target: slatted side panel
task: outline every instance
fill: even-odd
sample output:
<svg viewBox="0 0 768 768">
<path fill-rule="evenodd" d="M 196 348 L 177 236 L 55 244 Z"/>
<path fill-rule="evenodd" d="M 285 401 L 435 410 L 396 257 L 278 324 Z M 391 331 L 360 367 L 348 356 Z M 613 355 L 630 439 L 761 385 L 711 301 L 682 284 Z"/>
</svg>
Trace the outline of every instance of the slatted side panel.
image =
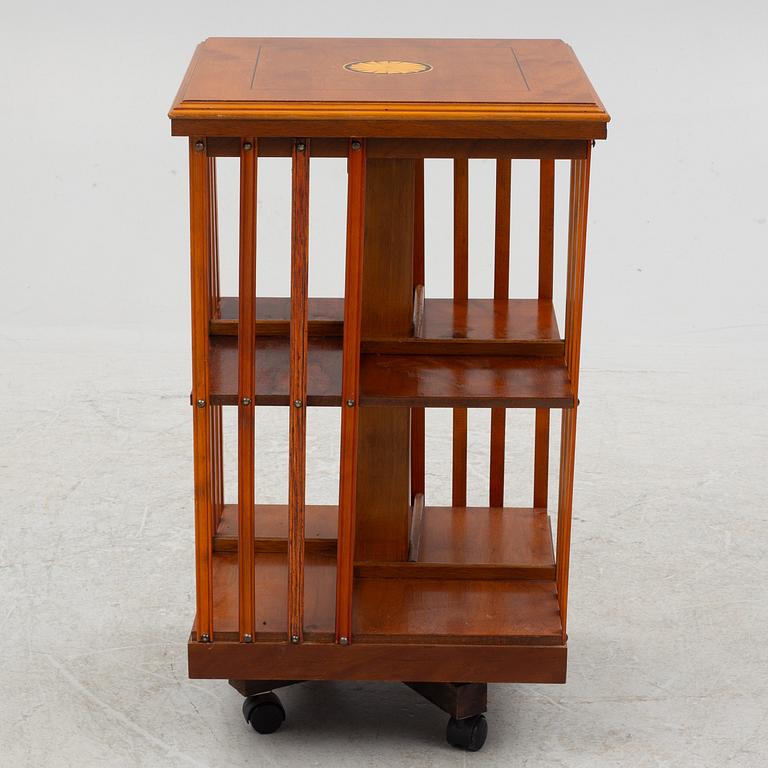
<svg viewBox="0 0 768 768">
<path fill-rule="evenodd" d="M 305 499 L 306 477 L 306 411 L 308 336 L 308 247 L 310 147 L 309 140 L 297 140 L 294 144 L 292 160 L 292 233 L 291 258 L 290 372 L 289 467 L 289 485 L 288 502 L 289 516 L 288 637 L 290 642 L 297 643 L 303 639 L 304 590 Z"/>
<path fill-rule="evenodd" d="M 554 222 L 555 160 L 543 159 L 540 164 L 539 223 L 539 256 L 538 299 L 552 301 L 553 293 Z M 535 415 L 534 469 L 533 496 L 533 507 L 546 508 L 548 503 L 548 476 L 550 429 L 550 409 L 537 409 Z"/>
<path fill-rule="evenodd" d="M 217 189 L 216 158 L 209 155 L 208 161 L 209 183 L 209 268 L 208 277 L 210 318 L 215 320 L 219 315 L 220 285 Z M 224 496 L 223 467 L 223 439 L 222 406 L 212 405 L 209 408 L 211 447 L 211 471 L 212 501 L 214 524 L 214 531 L 218 526 L 223 512 Z"/>
<path fill-rule="evenodd" d="M 499 158 L 496 162 L 495 250 L 494 271 L 494 300 L 505 300 L 509 298 L 511 175 L 512 164 L 510 158 Z M 489 505 L 493 507 L 501 507 L 504 503 L 505 473 L 505 442 L 506 408 L 492 408 L 491 413 Z"/>
<path fill-rule="evenodd" d="M 456 158 L 454 162 L 454 243 L 453 288 L 454 300 L 468 300 L 468 291 L 469 191 L 469 167 L 467 158 Z M 453 454 L 452 477 L 452 506 L 466 506 L 467 500 L 467 408 L 453 408 Z"/>
<path fill-rule="evenodd" d="M 348 152 L 348 182 L 343 353 L 339 510 L 338 529 L 336 603 L 336 641 L 344 645 L 351 641 L 355 508 L 357 461 L 361 306 L 365 205 L 365 172 L 366 160 L 364 140 L 350 140 Z"/>
<path fill-rule="evenodd" d="M 589 150 L 586 160 L 572 160 L 571 169 L 565 332 L 566 359 L 577 403 L 578 395 L 586 236 L 590 158 Z M 567 602 L 573 490 L 577 406 L 563 411 L 561 431 L 560 478 L 559 488 L 556 569 L 556 580 L 564 642 L 566 637 Z"/>
<path fill-rule="evenodd" d="M 257 147 L 255 138 L 241 139 L 240 170 L 239 288 L 238 359 L 238 553 L 239 635 L 240 642 L 252 642 L 255 632 L 254 555 L 254 470 L 255 330 L 256 272 L 256 199 L 257 177 Z"/>
<path fill-rule="evenodd" d="M 424 159 L 416 160 L 414 228 L 413 273 L 414 301 L 414 336 L 420 335 L 420 325 L 422 317 L 418 314 L 423 310 L 425 271 L 424 192 Z M 412 506 L 417 495 L 425 493 L 425 408 L 411 408 L 411 502 Z"/>
<path fill-rule="evenodd" d="M 190 194 L 190 242 L 192 374 L 195 510 L 196 621 L 196 639 L 205 642 L 213 638 L 212 561 L 213 507 L 213 495 L 211 465 L 211 423 L 209 403 L 208 356 L 208 321 L 210 314 L 210 288 L 208 282 L 210 262 L 210 168 L 204 140 L 192 137 L 189 144 Z"/>
</svg>

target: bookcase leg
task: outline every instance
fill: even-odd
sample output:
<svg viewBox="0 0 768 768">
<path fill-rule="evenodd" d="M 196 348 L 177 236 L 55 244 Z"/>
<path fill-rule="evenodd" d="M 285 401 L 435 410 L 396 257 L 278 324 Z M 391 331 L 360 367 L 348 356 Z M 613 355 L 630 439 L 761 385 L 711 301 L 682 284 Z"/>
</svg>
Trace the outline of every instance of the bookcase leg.
<svg viewBox="0 0 768 768">
<path fill-rule="evenodd" d="M 453 718 L 460 719 L 481 714 L 487 711 L 487 683 L 440 683 L 406 682 L 403 683 Z"/>
<path fill-rule="evenodd" d="M 450 716 L 446 730 L 446 739 L 452 746 L 468 751 L 478 751 L 485 743 L 488 727 L 483 713 L 487 710 L 487 683 L 439 683 L 405 682 L 406 685 L 434 704 Z"/>
<path fill-rule="evenodd" d="M 229 685 L 239 692 L 242 696 L 246 697 L 271 691 L 279 688 L 286 687 L 302 682 L 295 680 L 247 680 L 229 679 Z"/>
</svg>

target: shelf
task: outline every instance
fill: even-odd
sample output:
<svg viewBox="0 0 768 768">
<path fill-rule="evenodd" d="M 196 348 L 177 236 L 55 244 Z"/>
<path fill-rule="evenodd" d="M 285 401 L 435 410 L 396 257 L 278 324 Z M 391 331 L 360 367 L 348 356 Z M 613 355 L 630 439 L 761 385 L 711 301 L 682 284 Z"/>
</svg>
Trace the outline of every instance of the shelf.
<svg viewBox="0 0 768 768">
<path fill-rule="evenodd" d="M 554 581 L 554 557 L 549 520 L 545 510 L 522 508 L 473 508 L 425 507 L 423 516 L 419 560 L 411 563 L 356 563 L 353 605 L 355 639 L 360 642 L 511 643 L 560 644 L 561 630 Z M 285 505 L 256 506 L 256 565 L 255 569 L 257 641 L 271 642 L 285 638 L 287 615 L 287 509 Z M 335 506 L 311 506 L 307 508 L 307 539 L 305 589 L 305 639 L 330 643 L 334 632 L 336 560 L 333 550 L 337 514 Z M 218 529 L 214 549 L 214 638 L 228 641 L 237 636 L 237 509 L 227 504 Z"/>
<path fill-rule="evenodd" d="M 425 300 L 421 338 L 363 340 L 360 405 L 572 408 L 574 399 L 551 301 L 475 299 L 461 302 L 445 299 Z M 288 299 L 257 299 L 256 381 L 255 404 L 260 405 L 289 405 Z M 339 299 L 317 299 L 310 303 L 310 328 L 307 402 L 309 406 L 340 406 L 342 337 L 338 335 L 343 306 Z M 237 405 L 237 300 L 225 298 L 220 302 L 221 319 L 212 320 L 209 352 L 211 403 L 219 405 Z"/>
</svg>

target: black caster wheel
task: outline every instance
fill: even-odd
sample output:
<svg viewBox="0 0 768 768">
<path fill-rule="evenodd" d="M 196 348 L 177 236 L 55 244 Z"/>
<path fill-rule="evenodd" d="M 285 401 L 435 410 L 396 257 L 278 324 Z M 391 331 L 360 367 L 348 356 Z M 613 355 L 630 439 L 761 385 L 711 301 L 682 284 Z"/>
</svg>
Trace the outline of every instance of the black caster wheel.
<svg viewBox="0 0 768 768">
<path fill-rule="evenodd" d="M 277 731 L 286 718 L 286 713 L 277 695 L 272 692 L 262 694 L 252 695 L 245 698 L 242 708 L 243 715 L 246 721 L 260 734 L 268 734 Z"/>
<path fill-rule="evenodd" d="M 460 719 L 450 718 L 447 726 L 446 737 L 448 743 L 455 747 L 472 752 L 480 750 L 485 743 L 488 729 L 487 722 L 484 716 L 482 714 Z"/>
</svg>

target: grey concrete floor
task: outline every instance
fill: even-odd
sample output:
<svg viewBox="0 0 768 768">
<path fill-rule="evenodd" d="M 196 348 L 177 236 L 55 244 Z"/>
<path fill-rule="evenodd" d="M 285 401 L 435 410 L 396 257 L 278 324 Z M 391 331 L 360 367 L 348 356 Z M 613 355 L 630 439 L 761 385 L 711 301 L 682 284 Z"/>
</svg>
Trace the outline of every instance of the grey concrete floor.
<svg viewBox="0 0 768 768">
<path fill-rule="evenodd" d="M 0 335 L 0 532 L 0 609 L 4 649 L 0 661 L 0 766 L 456 766 L 763 766 L 768 752 L 765 630 L 768 625 L 766 537 L 767 368 L 759 328 L 694 334 L 628 348 L 588 345 L 585 351 L 578 443 L 573 540 L 569 679 L 565 686 L 490 686 L 489 737 L 484 751 L 468 756 L 444 744 L 444 716 L 401 684 L 311 683 L 284 691 L 289 720 L 278 734 L 260 738 L 241 721 L 239 695 L 221 681 L 189 681 L 186 672 L 185 641 L 193 615 L 191 438 L 187 341 L 137 329 L 98 332 L 84 329 L 6 330 Z M 319 502 L 335 494 L 335 454 L 331 412 L 318 418 L 310 440 L 311 492 Z M 260 412 L 261 461 L 277 466 L 276 482 L 258 488 L 264 500 L 285 498 L 282 415 Z M 511 500 L 525 497 L 531 484 L 513 465 L 530 463 L 527 416 L 515 414 L 508 429 Z M 430 416 L 431 502 L 444 502 L 449 431 L 444 415 Z M 487 462 L 484 424 L 479 416 L 472 434 L 470 498 L 482 499 Z"/>
</svg>

